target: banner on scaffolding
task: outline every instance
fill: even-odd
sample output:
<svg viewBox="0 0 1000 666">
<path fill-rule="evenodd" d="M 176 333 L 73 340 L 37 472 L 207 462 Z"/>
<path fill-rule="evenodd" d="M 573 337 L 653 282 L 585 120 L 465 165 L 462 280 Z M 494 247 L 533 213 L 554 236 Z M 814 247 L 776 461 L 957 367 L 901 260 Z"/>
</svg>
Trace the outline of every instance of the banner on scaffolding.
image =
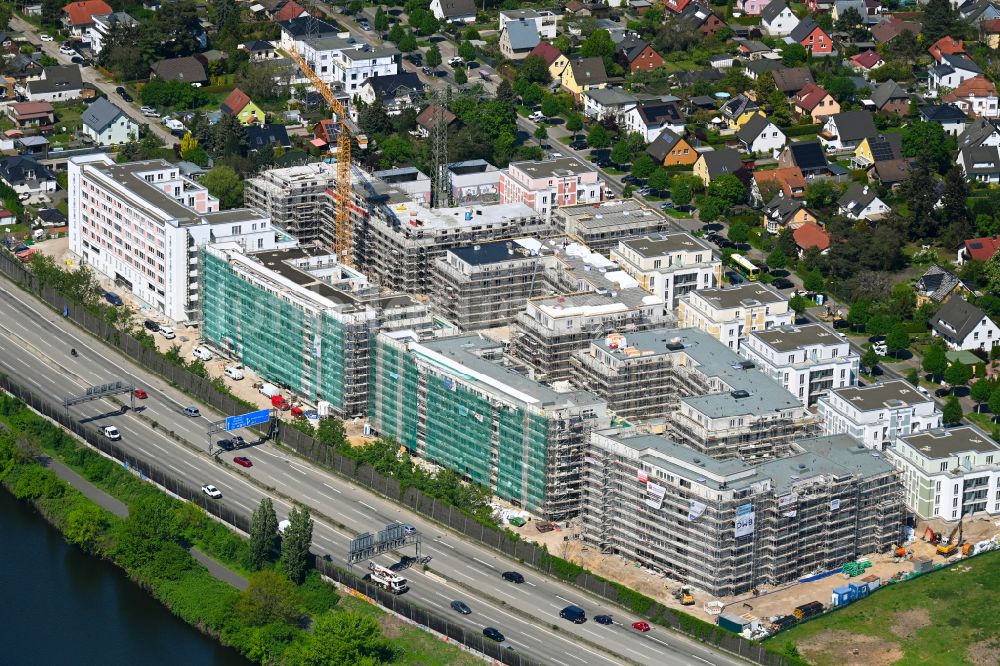
<svg viewBox="0 0 1000 666">
<path fill-rule="evenodd" d="M 755 525 L 755 515 L 752 504 L 747 503 L 736 508 L 735 529 L 735 537 L 738 538 L 753 534 Z"/>
<path fill-rule="evenodd" d="M 644 472 L 640 470 L 637 474 L 637 480 L 641 483 L 647 483 L 648 481 L 648 475 Z"/>
<path fill-rule="evenodd" d="M 707 507 L 705 504 L 695 500 L 691 500 L 688 515 L 688 520 L 693 521 L 700 517 L 704 512 Z"/>
</svg>

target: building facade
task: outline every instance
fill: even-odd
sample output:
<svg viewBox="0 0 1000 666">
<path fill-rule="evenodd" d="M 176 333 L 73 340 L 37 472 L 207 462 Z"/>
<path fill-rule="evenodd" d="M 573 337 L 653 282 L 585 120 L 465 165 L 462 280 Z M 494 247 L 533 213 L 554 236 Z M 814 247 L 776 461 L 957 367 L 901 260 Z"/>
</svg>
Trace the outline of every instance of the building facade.
<svg viewBox="0 0 1000 666">
<path fill-rule="evenodd" d="M 640 286 L 663 300 L 666 308 L 672 310 L 676 309 L 682 296 L 692 291 L 714 287 L 721 283 L 722 263 L 708 243 L 685 232 L 620 241 L 616 250 L 611 251 L 610 258 L 621 266 L 622 270 L 637 280 Z"/>
<path fill-rule="evenodd" d="M 710 334 L 734 350 L 739 348 L 741 340 L 751 332 L 794 323 L 795 315 L 788 305 L 788 298 L 769 286 L 757 283 L 745 283 L 731 287 L 721 287 L 691 292 L 681 299 L 678 309 L 678 322 L 680 326 L 697 328 Z"/>
<path fill-rule="evenodd" d="M 320 211 L 326 198 L 325 191 L 335 185 L 336 171 L 335 165 L 318 162 L 309 164 L 265 171 L 256 177 L 247 179 L 244 191 L 244 200 L 246 205 L 262 210 L 270 217 L 273 224 L 294 236 L 303 244 L 317 240 L 322 236 Z"/>
<path fill-rule="evenodd" d="M 898 438 L 941 427 L 942 415 L 933 399 L 919 392 L 907 382 L 902 380 L 893 380 L 862 387 L 850 387 L 834 389 L 817 401 L 817 410 L 822 420 L 825 434 L 845 433 L 860 441 L 873 450 L 882 451 L 894 445 Z"/>
<path fill-rule="evenodd" d="M 584 167 L 573 158 L 557 158 L 540 162 L 516 162 L 500 173 L 499 188 L 501 203 L 522 203 L 545 215 L 549 215 L 557 207 L 596 203 L 603 201 L 605 184 L 596 170 Z"/>
</svg>

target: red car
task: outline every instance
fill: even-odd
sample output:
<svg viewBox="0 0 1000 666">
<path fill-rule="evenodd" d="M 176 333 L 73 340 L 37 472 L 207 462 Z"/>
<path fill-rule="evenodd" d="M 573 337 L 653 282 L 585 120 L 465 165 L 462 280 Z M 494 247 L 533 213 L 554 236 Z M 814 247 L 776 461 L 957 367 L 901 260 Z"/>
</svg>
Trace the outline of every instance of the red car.
<svg viewBox="0 0 1000 666">
<path fill-rule="evenodd" d="M 647 622 L 643 621 L 637 621 L 632 624 L 633 628 L 641 632 L 646 632 L 650 630 L 650 626 Z"/>
<path fill-rule="evenodd" d="M 135 389 L 133 392 L 133 396 L 138 399 L 147 399 L 148 395 L 146 391 L 142 389 Z"/>
<path fill-rule="evenodd" d="M 249 458 L 243 456 L 239 456 L 234 458 L 234 462 L 239 465 L 247 468 L 252 467 L 253 463 Z"/>
</svg>

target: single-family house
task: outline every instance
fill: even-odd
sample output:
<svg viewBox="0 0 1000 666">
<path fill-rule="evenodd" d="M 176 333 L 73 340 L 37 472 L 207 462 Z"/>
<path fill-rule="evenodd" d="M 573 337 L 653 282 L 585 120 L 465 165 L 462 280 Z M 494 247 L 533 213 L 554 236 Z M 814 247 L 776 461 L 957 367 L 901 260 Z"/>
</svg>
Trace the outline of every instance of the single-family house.
<svg viewBox="0 0 1000 666">
<path fill-rule="evenodd" d="M 901 86 L 891 79 L 890 79 L 878 85 L 871 95 L 871 99 L 877 112 L 884 113 L 894 113 L 901 116 L 909 113 L 910 95 Z"/>
<path fill-rule="evenodd" d="M 941 89 L 954 90 L 964 81 L 984 74 L 982 70 L 978 65 L 965 55 L 951 55 L 943 54 L 941 58 L 941 62 L 927 70 L 928 78 L 928 88 L 927 97 L 937 97 Z"/>
<path fill-rule="evenodd" d="M 874 40 L 878 44 L 887 44 L 898 37 L 905 32 L 908 32 L 915 37 L 921 33 L 922 29 L 921 24 L 915 21 L 902 19 L 898 17 L 894 17 L 889 20 L 871 26 L 870 31 Z"/>
<path fill-rule="evenodd" d="M 754 82 L 766 73 L 773 74 L 777 71 L 785 68 L 780 59 L 772 58 L 764 58 L 760 59 L 750 60 L 743 63 L 744 74 Z"/>
<path fill-rule="evenodd" d="M 51 128 L 55 120 L 55 112 L 51 102 L 43 101 L 41 102 L 19 102 L 8 104 L 5 108 L 8 116 L 14 123 L 17 129 L 37 128 L 44 131 Z"/>
<path fill-rule="evenodd" d="M 288 21 L 309 16 L 309 12 L 294 0 L 289 0 L 283 4 L 273 13 L 272 20 L 276 22 Z"/>
<path fill-rule="evenodd" d="M 701 153 L 693 168 L 694 175 L 700 178 L 706 187 L 716 178 L 726 174 L 736 175 L 742 178 L 745 172 L 745 167 L 738 152 L 730 148 L 723 148 L 718 150 L 709 151 Z"/>
<path fill-rule="evenodd" d="M 675 14 L 678 14 L 685 10 L 692 0 L 664 0 L 664 5 L 667 10 Z"/>
<path fill-rule="evenodd" d="M 89 38 L 89 31 L 94 25 L 93 15 L 106 15 L 111 14 L 115 11 L 105 0 L 83 0 L 66 4 L 62 9 L 61 20 L 64 27 L 72 37 L 81 38 Z"/>
<path fill-rule="evenodd" d="M 761 111 L 757 103 L 744 94 L 740 93 L 729 100 L 719 110 L 720 116 L 725 126 L 731 129 L 738 129 L 747 121 L 752 117 Z"/>
<path fill-rule="evenodd" d="M 269 41 L 254 39 L 239 45 L 238 48 L 248 53 L 250 62 L 258 62 L 276 59 L 279 57 L 275 45 Z"/>
<path fill-rule="evenodd" d="M 257 104 L 252 101 L 248 95 L 238 88 L 235 88 L 226 98 L 222 103 L 220 108 L 223 113 L 236 117 L 242 124 L 246 125 L 265 122 L 265 113 Z"/>
<path fill-rule="evenodd" d="M 20 194 L 36 194 L 52 192 L 57 189 L 57 183 L 54 173 L 46 167 L 31 157 L 17 155 L 4 158 L 0 162 L 0 180 Z"/>
<path fill-rule="evenodd" d="M 26 97 L 31 101 L 44 101 L 55 102 L 66 101 L 82 97 L 84 87 L 79 65 L 73 64 L 44 67 L 41 78 L 36 80 L 30 81 L 26 84 Z"/>
<path fill-rule="evenodd" d="M 680 106 L 679 101 L 676 97 L 669 97 L 658 100 L 640 100 L 622 115 L 622 126 L 625 131 L 630 133 L 634 132 L 642 135 L 647 143 L 654 141 L 664 129 L 668 129 L 678 134 L 683 134 L 685 130 L 685 119 Z"/>
<path fill-rule="evenodd" d="M 1000 19 L 993 19 L 984 21 L 980 25 L 980 31 L 985 44 L 991 49 L 995 50 L 1000 48 Z"/>
<path fill-rule="evenodd" d="M 761 11 L 760 15 L 762 31 L 770 37 L 784 37 L 791 34 L 800 21 L 798 17 L 792 12 L 784 0 L 771 0 Z"/>
<path fill-rule="evenodd" d="M 803 199 L 784 196 L 784 192 L 779 192 L 764 208 L 763 220 L 765 229 L 770 233 L 776 235 L 786 228 L 796 229 L 804 224 L 817 222 L 817 217 Z"/>
<path fill-rule="evenodd" d="M 871 70 L 884 65 L 885 61 L 876 50 L 867 50 L 853 56 L 849 59 L 852 67 L 863 75 L 867 75 Z"/>
<path fill-rule="evenodd" d="M 861 19 L 862 26 L 868 17 L 868 11 L 864 0 L 835 0 L 831 12 L 831 17 L 835 23 L 839 22 L 844 18 L 844 14 L 850 9 L 857 11 Z"/>
<path fill-rule="evenodd" d="M 432 0 L 430 6 L 431 11 L 440 21 L 470 23 L 475 21 L 477 10 L 474 0 Z"/>
<path fill-rule="evenodd" d="M 114 30 L 122 26 L 135 27 L 139 25 L 138 21 L 125 12 L 114 12 L 109 14 L 96 14 L 92 16 L 93 24 L 88 31 L 91 51 L 93 55 L 100 55 L 109 38 L 113 36 Z"/>
<path fill-rule="evenodd" d="M 81 117 L 82 126 L 81 131 L 84 136 L 90 138 L 96 145 L 105 146 L 121 145 L 138 139 L 139 124 L 120 108 L 106 98 L 101 97 L 89 106 L 84 112 Z"/>
<path fill-rule="evenodd" d="M 1000 106 L 998 106 L 998 94 L 996 86 L 982 74 L 963 81 L 953 90 L 941 96 L 941 101 L 953 104 L 972 118 L 1000 118 Z"/>
<path fill-rule="evenodd" d="M 775 83 L 775 87 L 785 95 L 790 96 L 802 90 L 805 86 L 815 83 L 810 68 L 802 66 L 803 67 L 784 67 L 771 72 Z"/>
<path fill-rule="evenodd" d="M 603 59 L 598 57 L 571 59 L 562 73 L 561 85 L 565 90 L 571 93 L 578 102 L 582 99 L 582 94 L 588 90 L 607 87 L 608 79 Z"/>
<path fill-rule="evenodd" d="M 903 158 L 875 162 L 868 172 L 868 180 L 873 183 L 877 182 L 884 187 L 892 189 L 896 188 L 909 178 L 913 171 L 913 166 L 910 160 Z"/>
<path fill-rule="evenodd" d="M 625 45 L 619 44 L 618 49 L 618 58 L 621 64 L 632 73 L 644 71 L 650 71 L 664 65 L 664 60 L 652 45 L 642 40 L 631 40 L 629 44 Z"/>
<path fill-rule="evenodd" d="M 373 104 L 376 100 L 380 100 L 389 116 L 397 115 L 407 108 L 419 108 L 424 96 L 424 86 L 417 74 L 412 72 L 404 72 L 393 75 L 373 77 L 366 80 L 359 89 L 357 97 L 367 104 Z"/>
<path fill-rule="evenodd" d="M 502 32 L 506 24 L 511 21 L 527 20 L 533 22 L 541 39 L 549 40 L 557 38 L 558 32 L 558 23 L 560 16 L 553 12 L 545 10 L 541 11 L 530 9 L 501 9 L 499 13 L 499 21 L 498 30 Z"/>
<path fill-rule="evenodd" d="M 286 125 L 277 124 L 252 124 L 247 127 L 247 139 L 248 151 L 252 153 L 268 147 L 275 149 L 279 148 L 287 149 L 291 148 L 291 142 L 287 133 Z"/>
<path fill-rule="evenodd" d="M 532 53 L 533 49 L 539 45 L 541 40 L 534 21 L 520 19 L 506 22 L 501 30 L 499 40 L 499 47 L 504 56 L 511 60 L 522 60 Z"/>
<path fill-rule="evenodd" d="M 554 81 L 560 81 L 562 74 L 569 62 L 568 57 L 560 52 L 558 48 L 547 42 L 541 42 L 533 49 L 529 55 L 536 55 L 542 58 L 548 66 L 550 75 Z"/>
<path fill-rule="evenodd" d="M 811 16 L 805 16 L 784 40 L 788 43 L 799 43 L 810 53 L 814 55 L 828 55 L 833 53 L 833 42 L 831 36 L 817 24 Z"/>
<path fill-rule="evenodd" d="M 819 249 L 820 254 L 826 254 L 830 246 L 830 236 L 828 232 L 814 223 L 806 223 L 796 228 L 793 232 L 793 237 L 799 252 L 800 258 L 807 251 L 813 248 Z"/>
<path fill-rule="evenodd" d="M 750 193 L 755 205 L 760 205 L 780 193 L 786 198 L 790 199 L 797 198 L 802 199 L 805 195 L 806 182 L 801 170 L 797 167 L 788 167 L 768 170 L 757 170 L 753 172 Z"/>
<path fill-rule="evenodd" d="M 990 184 L 1000 184 L 1000 149 L 993 145 L 981 145 L 964 148 L 959 151 L 957 162 L 963 167 L 967 180 Z"/>
<path fill-rule="evenodd" d="M 935 263 L 925 271 L 915 284 L 915 289 L 918 307 L 926 302 L 943 303 L 955 295 L 966 298 L 973 294 L 973 290 L 954 274 Z"/>
<path fill-rule="evenodd" d="M 809 117 L 814 124 L 825 122 L 827 118 L 840 112 L 841 108 L 839 103 L 822 87 L 814 83 L 809 83 L 791 98 L 791 107 L 794 112 L 803 117 Z"/>
<path fill-rule="evenodd" d="M 616 118 L 620 121 L 626 111 L 630 109 L 637 103 L 639 98 L 635 95 L 628 93 L 617 87 L 588 90 L 583 95 L 583 109 L 584 115 L 595 120 L 600 120 L 606 118 Z"/>
<path fill-rule="evenodd" d="M 869 111 L 850 111 L 832 115 L 827 120 L 820 135 L 820 139 L 827 150 L 836 151 L 856 148 L 860 141 L 867 137 L 877 134 L 877 132 L 872 115 Z"/>
<path fill-rule="evenodd" d="M 945 56 L 953 56 L 958 55 L 967 56 L 968 54 L 964 47 L 964 41 L 959 39 L 955 39 L 947 35 L 942 37 L 932 44 L 928 49 L 929 52 L 938 64 L 942 63 Z"/>
<path fill-rule="evenodd" d="M 855 149 L 852 159 L 852 165 L 858 169 L 866 169 L 879 162 L 902 159 L 902 136 L 898 133 L 887 133 L 864 138 Z"/>
<path fill-rule="evenodd" d="M 177 81 L 192 84 L 204 84 L 208 82 L 208 77 L 204 66 L 200 60 L 191 56 L 163 59 L 151 65 L 151 78 L 155 77 L 165 81 Z"/>
<path fill-rule="evenodd" d="M 932 318 L 931 325 L 932 334 L 943 339 L 949 348 L 956 350 L 980 350 L 989 351 L 1000 342 L 1000 327 L 988 317 L 983 310 L 961 298 L 951 298 L 946 301 Z"/>
<path fill-rule="evenodd" d="M 749 16 L 760 16 L 763 10 L 773 1 L 782 1 L 780 0 L 736 0 L 736 4 L 734 10 Z"/>
<path fill-rule="evenodd" d="M 430 104 L 416 116 L 417 131 L 425 137 L 429 137 L 433 128 L 438 122 L 442 122 L 448 127 L 457 122 L 457 116 L 449 110 L 438 104 Z"/>
<path fill-rule="evenodd" d="M 693 165 L 697 160 L 699 156 L 693 146 L 681 135 L 669 129 L 664 129 L 645 150 L 659 165 L 667 167 L 680 165 L 685 166 Z"/>
<path fill-rule="evenodd" d="M 762 156 L 769 156 L 783 147 L 786 142 L 786 135 L 776 125 L 761 114 L 756 114 L 744 124 L 736 134 L 737 138 L 746 152 Z"/>
<path fill-rule="evenodd" d="M 806 179 L 829 175 L 830 165 L 822 146 L 818 140 L 811 140 L 788 143 L 779 155 L 778 162 L 780 168 L 798 167 Z"/>
<path fill-rule="evenodd" d="M 852 183 L 838 201 L 838 208 L 840 213 L 853 220 L 875 220 L 886 216 L 891 210 L 889 206 L 879 198 L 875 189 L 866 184 Z"/>
<path fill-rule="evenodd" d="M 970 0 L 959 7 L 959 17 L 963 24 L 976 27 L 988 21 L 1000 19 L 1000 5 L 994 0 Z"/>
<path fill-rule="evenodd" d="M 942 125 L 946 133 L 952 136 L 958 136 L 964 132 L 969 121 L 968 117 L 960 108 L 953 104 L 942 104 L 938 105 L 919 106 L 919 111 L 920 119 L 925 122 L 934 122 Z"/>
<path fill-rule="evenodd" d="M 690 2 L 678 16 L 677 21 L 678 27 L 691 33 L 698 32 L 707 37 L 712 36 L 722 28 L 727 26 L 725 22 L 709 8 L 697 2 Z"/>
<path fill-rule="evenodd" d="M 1000 235 L 995 235 L 988 237 L 984 237 L 964 240 L 957 253 L 957 264 L 961 266 L 970 261 L 976 261 L 984 263 L 988 261 L 1000 251 Z"/>
</svg>

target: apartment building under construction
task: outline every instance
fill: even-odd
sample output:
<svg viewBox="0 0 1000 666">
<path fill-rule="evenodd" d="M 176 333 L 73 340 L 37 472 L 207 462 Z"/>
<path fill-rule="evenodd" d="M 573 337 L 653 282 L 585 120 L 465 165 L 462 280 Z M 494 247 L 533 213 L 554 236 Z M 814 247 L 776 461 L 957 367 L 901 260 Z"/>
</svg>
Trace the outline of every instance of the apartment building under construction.
<svg viewBox="0 0 1000 666">
<path fill-rule="evenodd" d="M 904 522 L 902 485 L 891 464 L 846 434 L 797 439 L 788 456 L 755 467 L 738 460 L 719 460 L 661 436 L 617 429 L 593 432 L 587 451 L 581 519 L 583 538 L 606 553 L 615 553 L 717 596 L 741 595 L 761 586 L 789 583 L 805 575 L 829 571 L 861 556 L 890 549 L 900 539 Z"/>
<path fill-rule="evenodd" d="M 393 437 L 411 452 L 459 473 L 466 479 L 488 488 L 492 493 L 550 520 L 574 516 L 580 507 L 584 450 L 590 431 L 609 426 L 605 402 L 585 391 L 560 392 L 530 379 L 505 361 L 502 344 L 478 335 L 453 336 L 422 342 L 407 333 L 379 334 L 373 363 L 369 413 L 372 424 L 379 434 Z"/>
<path fill-rule="evenodd" d="M 326 190 L 334 185 L 336 176 L 336 165 L 318 162 L 302 165 L 264 171 L 255 177 L 247 179 L 244 191 L 244 199 L 247 206 L 262 210 L 269 216 L 273 225 L 291 234 L 304 244 L 321 239 L 323 219 L 320 212 L 326 201 Z"/>
<path fill-rule="evenodd" d="M 670 221 L 656 211 L 634 199 L 623 199 L 619 201 L 607 201 L 600 203 L 574 205 L 555 208 L 553 213 L 560 231 L 573 237 L 593 250 L 606 254 L 618 246 L 619 241 L 673 230 Z"/>
</svg>

